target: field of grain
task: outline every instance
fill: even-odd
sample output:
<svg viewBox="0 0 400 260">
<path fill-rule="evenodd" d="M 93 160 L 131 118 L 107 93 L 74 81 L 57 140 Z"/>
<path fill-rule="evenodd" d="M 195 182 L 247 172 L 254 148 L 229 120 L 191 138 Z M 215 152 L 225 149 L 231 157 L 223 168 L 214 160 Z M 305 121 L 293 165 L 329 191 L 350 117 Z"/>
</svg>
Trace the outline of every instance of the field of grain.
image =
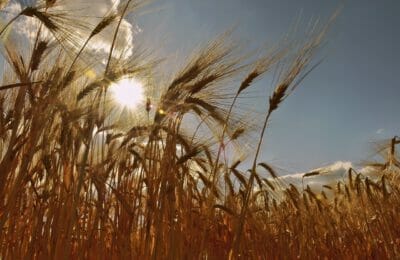
<svg viewBox="0 0 400 260">
<path fill-rule="evenodd" d="M 304 35 L 304 39 L 286 40 L 254 57 L 236 46 L 229 32 L 225 33 L 208 42 L 186 59 L 186 64 L 170 79 L 153 78 L 161 63 L 175 62 L 152 56 L 151 50 L 136 46 L 126 60 L 123 47 L 116 45 L 122 18 L 140 8 L 142 3 L 126 0 L 120 4 L 123 8 L 113 10 L 94 25 L 70 13 L 57 9 L 57 1 L 39 1 L 36 5 L 24 8 L 19 14 L 2 23 L 0 34 L 4 64 L 2 85 L 0 89 L 0 259 L 295 259 L 326 259 L 349 258 L 395 259 L 400 256 L 400 175 L 396 146 L 400 141 L 397 137 L 388 141 L 386 161 L 370 165 L 377 177 L 373 179 L 349 168 L 346 178 L 315 191 L 308 185 L 297 187 L 280 178 L 273 166 L 259 158 L 260 149 L 268 129 L 270 118 L 286 98 L 295 90 L 318 63 L 312 59 L 322 43 L 331 21 L 326 25 L 316 24 Z M 237 102 L 251 87 L 255 80 L 275 73 L 275 85 L 261 122 L 255 131 L 237 109 Z M 139 79 L 149 84 L 157 79 L 156 91 L 145 91 L 145 102 L 134 111 L 118 110 L 112 97 L 113 85 L 125 79 Z M 106 57 L 101 57 L 89 49 L 93 40 L 106 29 L 112 34 Z M 229 156 L 245 142 L 251 142 L 254 150 L 250 169 L 244 169 L 241 161 Z M 24 42 L 13 32 L 13 24 L 25 16 L 38 24 Z M 304 180 L 322 173 L 314 171 L 302 175 Z"/>
</svg>

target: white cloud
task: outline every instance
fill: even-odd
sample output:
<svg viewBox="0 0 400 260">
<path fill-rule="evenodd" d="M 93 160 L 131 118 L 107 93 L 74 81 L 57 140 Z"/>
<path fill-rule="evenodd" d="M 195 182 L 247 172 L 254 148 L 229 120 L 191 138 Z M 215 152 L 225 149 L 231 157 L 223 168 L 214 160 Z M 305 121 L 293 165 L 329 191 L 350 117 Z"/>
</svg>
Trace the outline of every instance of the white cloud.
<svg viewBox="0 0 400 260">
<path fill-rule="evenodd" d="M 301 191 L 308 186 L 315 192 L 321 192 L 323 189 L 326 192 L 329 192 L 322 186 L 326 185 L 330 186 L 334 189 L 337 182 L 348 183 L 348 173 L 350 168 L 354 169 L 358 173 L 362 173 L 362 180 L 366 177 L 374 181 L 378 180 L 382 176 L 382 172 L 373 167 L 369 166 L 359 168 L 355 168 L 351 162 L 339 161 L 330 165 L 312 170 L 308 172 L 318 172 L 320 174 L 308 177 L 303 177 L 305 173 L 301 173 L 291 174 L 279 177 L 278 180 L 274 179 L 268 179 L 273 183 L 280 183 L 281 190 L 277 190 L 278 200 L 280 197 L 280 192 L 289 187 L 290 184 L 294 185 L 299 191 Z M 353 172 L 353 178 L 355 178 L 355 174 Z"/>
<path fill-rule="evenodd" d="M 302 190 L 303 186 L 306 187 L 309 185 L 311 189 L 316 190 L 316 191 L 321 190 L 323 185 L 329 185 L 337 182 L 335 181 L 341 180 L 347 178 L 347 173 L 350 168 L 354 168 L 351 162 L 338 161 L 330 165 L 323 167 L 311 170 L 308 172 L 318 172 L 320 174 L 312 176 L 303 178 L 305 173 L 299 173 L 283 176 L 279 178 L 288 184 L 292 184 L 296 186 L 300 190 Z"/>
<path fill-rule="evenodd" d="M 94 28 L 99 22 L 101 18 L 112 12 L 117 12 L 118 9 L 121 9 L 119 0 L 94 0 L 90 1 L 84 0 L 61 0 L 54 9 L 62 11 L 72 11 L 74 16 L 80 17 Z M 133 45 L 132 41 L 135 34 L 141 31 L 138 26 L 131 23 L 126 19 L 123 19 L 120 26 L 118 36 L 116 43 L 116 50 L 115 55 L 120 56 L 124 50 L 123 56 L 128 57 L 132 54 L 132 49 Z M 118 23 L 116 21 L 114 24 L 108 27 L 99 34 L 94 37 L 89 47 L 93 50 L 99 51 L 108 52 L 113 39 L 114 32 Z M 86 39 L 88 35 L 84 38 Z"/>
<path fill-rule="evenodd" d="M 119 0 L 58 0 L 54 6 L 49 9 L 49 13 L 62 13 L 71 19 L 77 19 L 68 24 L 63 25 L 69 27 L 72 33 L 79 46 L 74 46 L 78 49 L 84 42 L 88 38 L 91 31 L 101 20 L 105 16 L 111 12 L 116 12 L 121 9 Z M 140 32 L 140 28 L 127 20 L 123 19 L 120 26 L 118 35 L 115 46 L 114 56 L 119 57 L 128 58 L 132 53 L 134 35 Z M 108 53 L 112 42 L 115 29 L 118 23 L 115 22 L 92 39 L 87 47 L 88 50 L 98 53 Z M 23 16 L 18 19 L 12 26 L 13 30 L 22 36 L 31 39 L 35 37 L 39 23 L 35 18 Z M 11 1 L 4 10 L 6 14 L 5 20 L 8 21 L 20 12 L 23 8 L 19 1 Z M 85 25 L 84 29 L 76 24 Z M 52 35 L 48 32 L 44 32 L 48 36 Z"/>
<path fill-rule="evenodd" d="M 386 129 L 381 128 L 377 130 L 376 133 L 377 134 L 383 134 L 385 130 Z"/>
</svg>

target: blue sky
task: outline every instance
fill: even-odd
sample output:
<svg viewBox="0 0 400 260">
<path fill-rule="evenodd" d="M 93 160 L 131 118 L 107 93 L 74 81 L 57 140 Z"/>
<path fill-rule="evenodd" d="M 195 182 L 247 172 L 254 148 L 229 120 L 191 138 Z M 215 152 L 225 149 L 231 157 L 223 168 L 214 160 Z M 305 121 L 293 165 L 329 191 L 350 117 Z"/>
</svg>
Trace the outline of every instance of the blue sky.
<svg viewBox="0 0 400 260">
<path fill-rule="evenodd" d="M 137 37 L 143 38 L 148 47 L 169 60 L 168 64 L 179 64 L 173 61 L 179 57 L 184 57 L 194 49 L 228 29 L 235 27 L 234 38 L 251 50 L 262 46 L 266 43 L 275 44 L 289 31 L 300 17 L 301 21 L 300 29 L 305 27 L 311 19 L 327 20 L 338 7 L 343 6 L 341 13 L 335 22 L 327 38 L 327 43 L 319 54 L 325 57 L 324 62 L 307 77 L 298 88 L 273 115 L 262 149 L 261 160 L 292 172 L 304 171 L 341 160 L 356 163 L 368 158 L 373 154 L 371 142 L 400 135 L 400 122 L 396 113 L 400 110 L 400 85 L 395 74 L 400 72 L 400 15 L 400 1 L 396 0 L 369 1 L 364 0 L 332 1 L 310 0 L 154 0 L 149 6 L 133 17 L 142 31 Z M 271 82 L 267 78 L 256 82 L 251 95 L 260 97 L 246 100 L 245 106 L 259 111 L 266 107 L 267 96 L 272 92 Z M 91 9 L 82 9 L 97 15 L 95 6 L 101 11 L 101 6 L 112 6 L 113 0 L 67 0 L 69 4 L 79 4 Z M 20 0 L 31 4 L 35 0 Z"/>
<path fill-rule="evenodd" d="M 320 52 L 326 60 L 306 78 L 297 90 L 273 116 L 263 147 L 261 159 L 289 171 L 302 171 L 340 160 L 351 161 L 357 163 L 370 157 L 373 152 L 371 142 L 400 135 L 400 122 L 396 111 L 400 111 L 400 85 L 395 74 L 400 72 L 400 17 L 398 13 L 400 9 L 400 1 L 390 0 L 375 1 L 355 0 L 348 1 L 288 0 L 205 0 L 199 1 L 177 0 L 157 0 L 148 8 L 150 12 L 139 17 L 138 21 L 143 30 L 143 36 L 148 37 L 160 44 L 163 54 L 188 52 L 194 47 L 235 26 L 234 38 L 252 48 L 260 47 L 265 43 L 276 43 L 292 26 L 300 16 L 304 27 L 310 19 L 320 18 L 325 21 L 339 7 L 343 5 L 342 11 L 333 26 L 327 38 L 327 44 Z M 271 90 L 269 80 L 258 80 L 255 90 L 259 93 L 269 94 Z M 265 97 L 250 101 L 254 107 L 262 107 L 265 102 Z"/>
</svg>

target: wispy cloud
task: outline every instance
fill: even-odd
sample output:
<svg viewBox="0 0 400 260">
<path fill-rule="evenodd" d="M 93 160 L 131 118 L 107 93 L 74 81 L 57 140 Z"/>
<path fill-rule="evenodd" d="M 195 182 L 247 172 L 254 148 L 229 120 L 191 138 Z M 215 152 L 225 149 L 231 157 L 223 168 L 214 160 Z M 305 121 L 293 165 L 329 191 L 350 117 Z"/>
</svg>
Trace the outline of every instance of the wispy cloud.
<svg viewBox="0 0 400 260">
<path fill-rule="evenodd" d="M 377 171 L 376 168 L 368 166 L 359 168 L 355 168 L 351 162 L 343 161 L 339 161 L 327 166 L 311 170 L 308 172 L 318 172 L 318 175 L 313 175 L 309 177 L 304 177 L 307 172 L 287 175 L 279 177 L 279 180 L 273 179 L 269 179 L 273 183 L 279 181 L 282 190 L 288 188 L 291 183 L 293 185 L 300 191 L 308 186 L 315 192 L 319 192 L 325 189 L 323 185 L 333 187 L 339 182 L 346 183 L 348 182 L 349 170 L 351 168 L 362 174 L 363 178 L 367 177 L 372 180 L 376 180 L 380 176 L 381 172 Z M 278 190 L 278 195 L 280 194 Z"/>
<path fill-rule="evenodd" d="M 102 18 L 111 12 L 116 12 L 121 9 L 119 0 L 58 0 L 54 6 L 49 9 L 49 12 L 56 12 L 61 14 L 70 15 L 71 19 L 75 19 L 79 24 L 84 25 L 85 29 L 81 27 L 71 24 L 71 30 L 78 40 L 77 44 L 82 44 L 88 37 L 92 29 L 99 23 Z M 118 57 L 127 58 L 132 55 L 133 39 L 136 34 L 140 32 L 140 28 L 126 19 L 121 20 L 118 36 L 116 40 L 114 56 Z M 116 22 L 104 30 L 93 38 L 87 47 L 87 50 L 98 53 L 107 53 L 113 40 L 113 35 L 117 24 Z M 35 37 L 39 25 L 37 19 L 24 16 L 19 18 L 12 27 L 15 32 L 21 36 L 31 38 Z M 26 6 L 19 1 L 10 1 L 4 10 L 5 15 L 4 19 L 8 21 L 20 12 Z M 49 38 L 51 34 L 47 32 Z M 74 46 L 78 48 L 79 46 Z"/>
<path fill-rule="evenodd" d="M 305 173 L 298 173 L 290 175 L 282 176 L 281 179 L 288 183 L 290 183 L 297 186 L 301 191 L 303 184 L 305 188 L 308 184 L 312 189 L 320 190 L 323 185 L 329 185 L 336 182 L 336 181 L 341 180 L 347 177 L 347 173 L 350 168 L 354 168 L 351 162 L 343 161 L 339 161 L 330 165 L 323 167 L 311 170 L 308 172 L 317 172 L 320 174 L 304 178 L 303 177 Z"/>
<path fill-rule="evenodd" d="M 377 130 L 376 133 L 377 134 L 383 134 L 385 130 L 386 129 L 381 128 Z"/>
</svg>

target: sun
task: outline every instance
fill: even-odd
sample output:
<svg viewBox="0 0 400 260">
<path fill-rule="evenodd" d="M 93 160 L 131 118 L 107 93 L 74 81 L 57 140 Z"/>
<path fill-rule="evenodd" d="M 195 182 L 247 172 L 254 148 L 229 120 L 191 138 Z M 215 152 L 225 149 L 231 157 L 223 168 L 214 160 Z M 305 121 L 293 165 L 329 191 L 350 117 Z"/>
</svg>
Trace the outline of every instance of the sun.
<svg viewBox="0 0 400 260">
<path fill-rule="evenodd" d="M 136 109 L 140 104 L 144 102 L 144 91 L 143 84 L 137 80 L 132 78 L 126 78 L 119 81 L 115 82 L 110 85 L 109 89 L 112 94 L 114 101 L 125 108 Z"/>
</svg>

